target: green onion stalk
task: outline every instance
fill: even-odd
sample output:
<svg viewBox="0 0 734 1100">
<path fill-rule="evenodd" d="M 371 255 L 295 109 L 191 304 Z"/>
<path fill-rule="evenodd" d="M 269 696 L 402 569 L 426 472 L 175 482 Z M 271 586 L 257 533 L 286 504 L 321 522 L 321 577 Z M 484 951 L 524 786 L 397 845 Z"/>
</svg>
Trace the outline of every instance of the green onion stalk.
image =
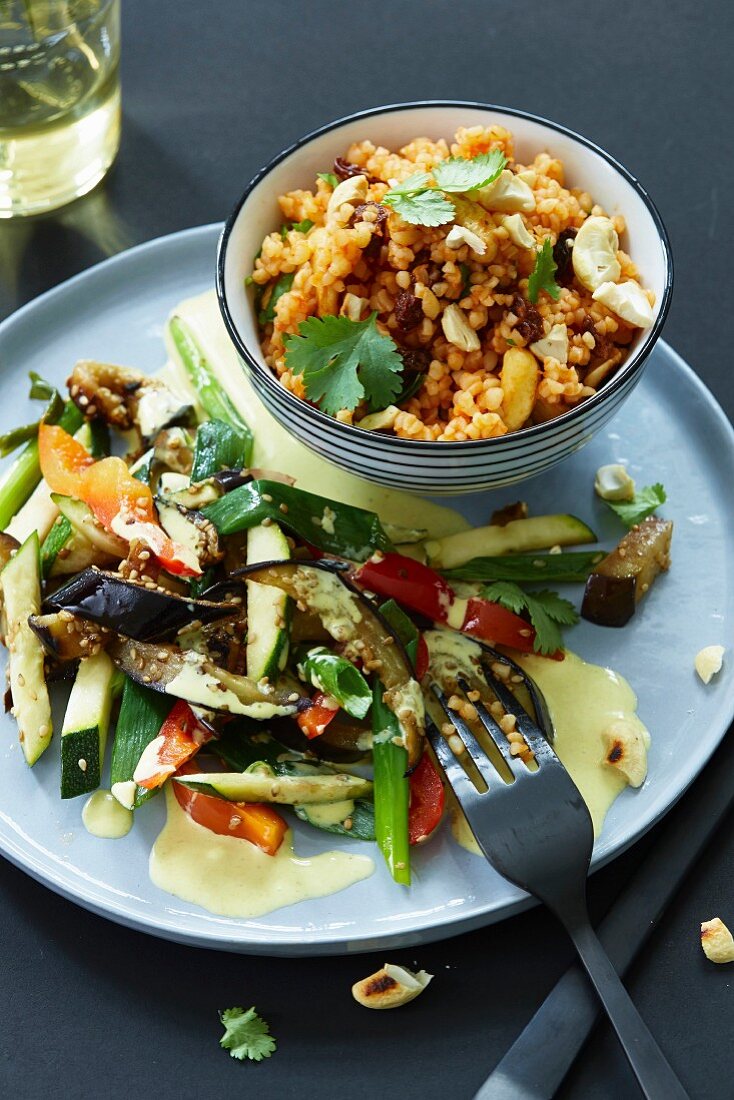
<svg viewBox="0 0 734 1100">
<path fill-rule="evenodd" d="M 169 322 L 169 330 L 184 369 L 202 407 L 211 419 L 222 421 L 240 433 L 245 438 L 245 465 L 250 465 L 252 456 L 253 436 L 250 427 L 239 413 L 218 380 L 190 331 L 181 318 L 174 316 Z"/>
<path fill-rule="evenodd" d="M 410 885 L 410 855 L 408 825 L 409 801 L 409 782 L 406 776 L 408 757 L 406 749 L 394 740 L 401 736 L 397 719 L 383 701 L 384 687 L 377 679 L 374 684 L 372 710 L 375 824 L 377 842 L 382 852 L 393 879 L 399 884 Z"/>
</svg>

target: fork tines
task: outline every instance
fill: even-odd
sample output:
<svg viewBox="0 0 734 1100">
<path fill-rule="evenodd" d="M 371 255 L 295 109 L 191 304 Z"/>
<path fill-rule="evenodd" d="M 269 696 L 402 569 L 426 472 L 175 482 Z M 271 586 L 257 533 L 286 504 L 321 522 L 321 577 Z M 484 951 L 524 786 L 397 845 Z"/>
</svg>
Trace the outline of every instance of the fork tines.
<svg viewBox="0 0 734 1100">
<path fill-rule="evenodd" d="M 506 685 L 484 664 L 483 669 L 489 686 L 505 711 L 516 718 L 516 728 L 539 763 L 545 758 L 554 759 L 555 755 L 543 732 Z M 444 693 L 438 685 L 432 684 L 430 688 L 482 778 L 488 784 L 497 774 L 493 765 L 465 717 L 451 706 Z M 470 702 L 477 719 L 497 749 L 515 779 L 533 774 L 524 764 L 519 756 L 512 753 L 510 743 L 501 726 L 482 701 L 477 699 Z M 468 780 L 468 776 L 448 742 L 436 727 L 430 724 L 428 732 L 432 746 L 452 785 Z M 468 695 L 471 689 L 467 681 L 459 676 L 457 686 Z"/>
</svg>

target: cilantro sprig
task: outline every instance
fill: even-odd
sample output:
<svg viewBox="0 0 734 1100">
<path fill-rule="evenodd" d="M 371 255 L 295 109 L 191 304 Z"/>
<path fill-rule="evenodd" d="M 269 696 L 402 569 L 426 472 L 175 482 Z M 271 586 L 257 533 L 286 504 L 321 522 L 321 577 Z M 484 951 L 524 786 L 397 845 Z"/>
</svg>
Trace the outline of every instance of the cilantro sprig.
<svg viewBox="0 0 734 1100">
<path fill-rule="evenodd" d="M 487 599 L 503 606 L 518 615 L 526 611 L 535 630 L 534 649 L 539 654 L 551 654 L 563 647 L 563 639 L 559 627 L 575 624 L 579 619 L 578 613 L 572 603 L 550 590 L 527 592 L 514 582 L 498 581 L 485 587 L 482 594 Z"/>
<path fill-rule="evenodd" d="M 553 249 L 549 238 L 545 238 L 542 247 L 537 253 L 534 268 L 528 280 L 528 297 L 531 303 L 536 303 L 541 290 L 545 291 L 554 300 L 558 300 L 561 289 L 555 280 L 557 265 L 553 257 Z"/>
<path fill-rule="evenodd" d="M 635 492 L 633 499 L 629 501 L 604 501 L 630 529 L 655 512 L 668 499 L 662 483 L 656 483 L 651 486 L 646 486 Z"/>
<path fill-rule="evenodd" d="M 483 188 L 496 180 L 507 165 L 507 160 L 503 153 L 496 148 L 470 159 L 452 157 L 437 164 L 433 170 L 433 175 L 438 188 L 447 192 L 466 192 Z"/>
<path fill-rule="evenodd" d="M 367 320 L 356 322 L 344 317 L 327 316 L 322 319 L 311 317 L 299 324 L 299 334 L 285 337 L 286 365 L 293 373 L 302 376 L 307 398 L 332 416 L 345 409 L 352 410 L 365 398 L 373 412 L 392 403 L 402 386 L 403 360 L 393 339 L 380 333 L 376 324 L 377 313 L 373 313 Z"/>
<path fill-rule="evenodd" d="M 338 177 L 334 173 L 328 172 L 317 172 L 317 178 L 322 180 L 334 189 L 335 189 L 339 182 Z"/>
<path fill-rule="evenodd" d="M 506 166 L 506 158 L 500 150 L 494 149 L 470 159 L 451 157 L 437 164 L 433 170 L 433 184 L 429 173 L 420 170 L 388 190 L 382 201 L 390 206 L 407 222 L 432 227 L 444 224 L 455 218 L 455 207 L 447 195 L 453 193 L 464 193 L 480 189 L 495 181 Z"/>
<path fill-rule="evenodd" d="M 403 220 L 412 224 L 419 224 L 431 227 L 439 226 L 453 220 L 455 213 L 454 205 L 436 188 L 431 186 L 428 173 L 416 172 L 387 192 L 382 201 L 393 208 Z"/>
<path fill-rule="evenodd" d="M 230 1056 L 240 1061 L 249 1060 L 258 1062 L 271 1056 L 276 1048 L 276 1041 L 270 1034 L 269 1026 L 258 1014 L 254 1006 L 246 1010 L 240 1007 L 233 1007 L 220 1012 L 220 1020 L 225 1029 L 224 1035 L 220 1039 L 220 1047 L 229 1050 Z"/>
</svg>

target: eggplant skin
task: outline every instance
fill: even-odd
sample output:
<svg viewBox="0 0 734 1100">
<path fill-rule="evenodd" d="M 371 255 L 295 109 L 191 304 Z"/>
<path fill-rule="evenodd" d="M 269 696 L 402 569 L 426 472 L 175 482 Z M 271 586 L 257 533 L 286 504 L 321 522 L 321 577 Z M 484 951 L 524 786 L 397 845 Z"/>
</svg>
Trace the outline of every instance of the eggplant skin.
<svg viewBox="0 0 734 1100">
<path fill-rule="evenodd" d="M 45 609 L 56 611 L 67 610 L 74 615 L 114 630 L 120 634 L 141 641 L 151 641 L 174 633 L 197 618 L 204 623 L 240 614 L 241 609 L 230 602 L 215 602 L 179 596 L 157 586 L 150 588 L 144 583 L 124 579 L 116 574 L 90 566 L 45 600 Z"/>
<path fill-rule="evenodd" d="M 634 576 L 617 577 L 596 573 L 592 573 L 587 580 L 581 610 L 582 617 L 594 624 L 613 627 L 623 627 L 635 613 L 637 580 Z"/>
<path fill-rule="evenodd" d="M 670 550 L 673 528 L 672 522 L 651 516 L 636 525 L 621 539 L 619 543 L 597 566 L 587 580 L 581 613 L 584 618 L 599 625 L 623 627 L 633 615 L 637 604 L 648 591 L 660 573 L 668 570 L 670 565 Z"/>
</svg>

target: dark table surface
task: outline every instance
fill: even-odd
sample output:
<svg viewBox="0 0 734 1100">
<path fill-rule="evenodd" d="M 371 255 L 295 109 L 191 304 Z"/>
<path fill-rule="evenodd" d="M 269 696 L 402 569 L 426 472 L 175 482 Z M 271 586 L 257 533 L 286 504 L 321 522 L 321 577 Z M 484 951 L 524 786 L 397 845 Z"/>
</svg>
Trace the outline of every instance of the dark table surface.
<svg viewBox="0 0 734 1100">
<path fill-rule="evenodd" d="M 679 0 L 618 0 L 614 4 L 420 0 L 369 3 L 226 0 L 207 6 L 187 0 L 124 0 L 123 139 L 118 163 L 101 189 L 52 218 L 0 226 L 0 316 L 105 256 L 158 235 L 223 218 L 254 171 L 287 143 L 333 117 L 378 103 L 421 98 L 461 98 L 509 104 L 553 118 L 589 136 L 622 160 L 653 194 L 672 237 L 677 287 L 664 337 L 693 365 L 731 415 L 734 410 L 730 333 L 731 239 L 727 202 L 734 171 L 731 136 L 732 14 L 727 0 L 695 5 Z M 569 945 L 550 916 L 538 909 L 480 932 L 393 955 L 410 966 L 414 960 L 437 976 L 430 993 L 400 1014 L 367 1013 L 352 1002 L 348 987 L 383 961 L 375 956 L 303 960 L 250 958 L 186 948 L 126 930 L 77 908 L 0 860 L 0 1095 L 19 1098 L 214 1097 L 237 1092 L 267 1100 L 291 1097 L 364 1099 L 384 1092 L 413 1098 L 469 1098 L 571 960 Z M 726 825 L 670 909 L 629 977 L 629 989 L 693 1098 L 720 1100 L 734 1096 L 734 1020 L 730 969 L 708 965 L 698 943 L 698 922 L 718 913 L 734 927 L 734 834 Z M 636 1097 L 634 1084 L 606 1028 L 595 1036 L 561 1092 L 566 1100 Z M 219 1049 L 218 1008 L 256 1003 L 279 1040 L 277 1056 L 259 1066 L 238 1064 Z M 631 851 L 594 877 L 589 890 L 595 914 L 602 914 L 665 822 Z"/>
</svg>

